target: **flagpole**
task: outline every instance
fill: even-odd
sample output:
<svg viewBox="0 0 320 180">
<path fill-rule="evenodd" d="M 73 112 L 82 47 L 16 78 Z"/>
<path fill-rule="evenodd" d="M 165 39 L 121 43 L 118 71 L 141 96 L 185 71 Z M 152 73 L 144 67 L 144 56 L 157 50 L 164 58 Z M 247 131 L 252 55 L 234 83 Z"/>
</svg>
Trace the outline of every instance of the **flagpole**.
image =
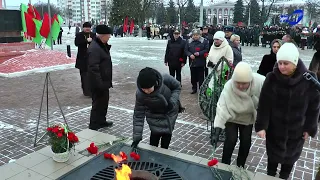
<svg viewBox="0 0 320 180">
<path fill-rule="evenodd" d="M 51 15 L 50 4 L 50 0 L 48 0 L 48 8 L 49 22 L 49 26 L 50 32 L 49 33 L 51 44 L 51 50 L 53 50 L 53 42 L 51 28 Z M 30 1 L 32 0 L 28 0 Z"/>
<path fill-rule="evenodd" d="M 8 8 L 6 6 L 6 0 L 3 0 L 3 3 L 4 7 L 3 5 L 4 9 Z"/>
</svg>

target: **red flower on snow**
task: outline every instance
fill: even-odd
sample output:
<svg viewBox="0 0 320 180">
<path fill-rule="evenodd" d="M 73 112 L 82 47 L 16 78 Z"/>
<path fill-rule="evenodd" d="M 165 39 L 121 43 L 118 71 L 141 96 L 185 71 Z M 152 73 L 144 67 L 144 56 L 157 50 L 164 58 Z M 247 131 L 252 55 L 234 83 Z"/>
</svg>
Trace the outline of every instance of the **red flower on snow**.
<svg viewBox="0 0 320 180">
<path fill-rule="evenodd" d="M 122 159 L 123 160 L 127 160 L 128 159 L 127 155 L 123 152 L 122 151 L 119 153 Z"/>
<path fill-rule="evenodd" d="M 218 164 L 218 160 L 215 158 L 213 159 L 208 162 L 208 166 L 211 166 L 209 167 L 214 166 Z"/>
<path fill-rule="evenodd" d="M 140 159 L 140 155 L 135 152 L 131 152 L 130 155 L 130 157 L 137 161 L 141 160 Z"/>
<path fill-rule="evenodd" d="M 200 48 L 198 47 L 195 48 L 196 51 L 200 51 Z"/>
<path fill-rule="evenodd" d="M 91 143 L 89 147 L 87 149 L 88 152 L 92 154 L 97 154 L 98 152 L 98 147 L 93 144 L 95 143 Z"/>
</svg>

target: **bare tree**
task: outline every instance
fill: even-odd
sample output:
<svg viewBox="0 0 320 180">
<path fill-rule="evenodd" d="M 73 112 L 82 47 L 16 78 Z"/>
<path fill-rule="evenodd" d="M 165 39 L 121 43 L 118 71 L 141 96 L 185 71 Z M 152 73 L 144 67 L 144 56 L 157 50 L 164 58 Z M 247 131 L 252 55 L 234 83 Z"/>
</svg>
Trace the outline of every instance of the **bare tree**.
<svg viewBox="0 0 320 180">
<path fill-rule="evenodd" d="M 307 10 L 309 14 L 310 19 L 317 19 L 319 18 L 320 8 L 320 0 L 306 0 L 305 3 L 306 1 Z"/>
<path fill-rule="evenodd" d="M 279 0 L 261 0 L 262 4 L 261 13 L 261 19 L 262 23 L 261 21 L 262 24 L 266 22 L 268 19 L 270 15 L 272 8 L 273 10 L 274 3 L 275 3 Z"/>
<path fill-rule="evenodd" d="M 185 6 L 187 5 L 188 1 L 189 0 L 177 0 L 178 9 L 179 19 L 179 28 L 181 29 L 180 25 L 181 26 L 182 19 L 183 21 L 185 17 Z"/>
<path fill-rule="evenodd" d="M 271 13 L 275 3 L 276 3 L 280 0 L 258 0 L 258 3 L 261 2 L 261 24 L 259 25 L 262 25 L 267 21 L 270 16 L 270 12 Z M 251 0 L 244 0 L 245 4 L 246 3 L 249 7 L 251 3 Z"/>
</svg>

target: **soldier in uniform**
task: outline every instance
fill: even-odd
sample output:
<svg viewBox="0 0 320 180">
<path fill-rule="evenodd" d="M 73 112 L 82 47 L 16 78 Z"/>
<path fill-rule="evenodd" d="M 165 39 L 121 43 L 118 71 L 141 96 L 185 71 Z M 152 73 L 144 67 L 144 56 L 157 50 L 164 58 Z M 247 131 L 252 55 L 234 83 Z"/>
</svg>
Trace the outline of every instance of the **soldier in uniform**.
<svg viewBox="0 0 320 180">
<path fill-rule="evenodd" d="M 260 32 L 260 28 L 258 24 L 256 24 L 253 28 L 253 38 L 254 46 L 259 46 L 259 40 Z"/>
<path fill-rule="evenodd" d="M 211 47 L 212 46 L 214 41 L 213 39 L 213 35 L 208 32 L 208 27 L 206 26 L 204 26 L 202 32 L 202 37 L 208 40 L 209 42 L 209 51 Z M 209 76 L 208 75 L 208 69 L 209 68 L 205 67 L 205 77 Z"/>
<path fill-rule="evenodd" d="M 262 47 L 266 47 L 267 42 L 268 28 L 266 25 L 263 29 L 261 35 L 262 33 L 262 40 L 261 38 L 262 46 Z"/>
<path fill-rule="evenodd" d="M 224 26 L 225 37 L 230 44 L 230 39 L 233 33 L 234 28 L 231 26 L 226 26 L 225 28 Z"/>
</svg>

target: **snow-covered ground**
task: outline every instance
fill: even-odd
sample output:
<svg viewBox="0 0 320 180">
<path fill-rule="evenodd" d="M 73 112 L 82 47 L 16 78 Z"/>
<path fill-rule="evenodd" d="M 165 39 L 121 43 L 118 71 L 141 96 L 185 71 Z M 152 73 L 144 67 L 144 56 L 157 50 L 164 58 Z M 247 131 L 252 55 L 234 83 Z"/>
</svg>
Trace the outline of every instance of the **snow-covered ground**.
<svg viewBox="0 0 320 180">
<path fill-rule="evenodd" d="M 166 47 L 167 41 L 158 39 L 154 40 L 148 40 L 144 37 L 112 37 L 108 43 L 112 46 L 111 50 L 112 60 L 115 66 L 120 63 L 129 63 L 125 60 L 130 59 L 130 61 L 148 61 L 150 62 L 155 61 L 163 61 Z M 251 47 L 243 46 L 243 60 L 251 64 L 254 70 L 257 69 L 262 59 L 263 55 L 270 53 L 270 48 L 255 47 Z M 63 38 L 62 37 L 63 45 L 55 45 L 53 49 L 66 52 L 66 44 L 67 42 L 71 44 L 71 49 L 75 57 L 78 48 L 74 44 L 75 31 L 75 27 L 71 28 L 70 34 L 67 34 L 68 30 L 68 27 L 64 27 Z M 300 50 L 300 57 L 305 63 L 308 66 L 315 51 L 311 50 Z"/>
</svg>

